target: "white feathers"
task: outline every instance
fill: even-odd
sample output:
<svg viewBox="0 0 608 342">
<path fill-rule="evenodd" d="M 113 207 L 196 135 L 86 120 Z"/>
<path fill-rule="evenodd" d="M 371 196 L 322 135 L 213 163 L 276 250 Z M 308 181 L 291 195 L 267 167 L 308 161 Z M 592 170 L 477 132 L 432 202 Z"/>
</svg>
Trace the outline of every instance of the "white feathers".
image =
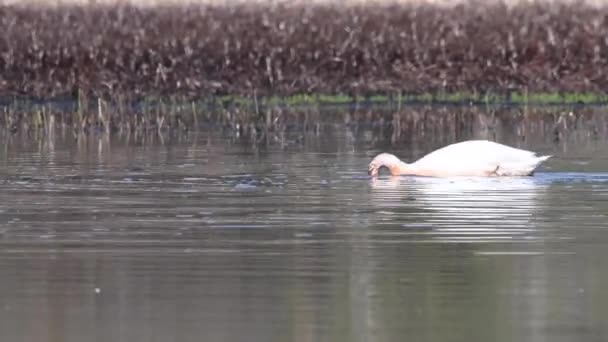
<svg viewBox="0 0 608 342">
<path fill-rule="evenodd" d="M 427 170 L 434 170 L 439 173 L 444 173 L 452 175 L 460 175 L 464 176 L 473 175 L 483 175 L 512 176 L 522 176 L 531 175 L 534 171 L 543 161 L 547 160 L 551 156 L 545 156 L 539 157 L 533 152 L 515 148 L 489 141 L 483 140 L 476 140 L 457 143 L 444 147 L 429 154 L 412 164 L 412 168 Z"/>
<path fill-rule="evenodd" d="M 536 153 L 484 140 L 473 140 L 452 144 L 437 150 L 425 156 L 414 163 L 404 165 L 402 174 L 443 177 L 450 176 L 525 176 L 532 175 L 538 166 L 552 156 L 537 156 Z"/>
</svg>

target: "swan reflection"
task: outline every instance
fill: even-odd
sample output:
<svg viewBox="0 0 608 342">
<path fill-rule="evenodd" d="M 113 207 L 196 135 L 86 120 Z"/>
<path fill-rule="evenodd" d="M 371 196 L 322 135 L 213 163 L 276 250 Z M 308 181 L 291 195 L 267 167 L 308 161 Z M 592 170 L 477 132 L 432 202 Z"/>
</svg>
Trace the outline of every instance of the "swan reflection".
<svg viewBox="0 0 608 342">
<path fill-rule="evenodd" d="M 542 198 L 548 186 L 540 177 L 489 178 L 484 177 L 456 178 L 392 177 L 387 179 L 377 179 L 372 181 L 372 203 L 378 210 L 379 220 L 383 220 L 382 216 L 391 214 L 392 220 L 398 219 L 403 227 L 419 228 L 421 227 L 432 228 L 425 232 L 441 239 L 458 240 L 505 240 L 521 237 L 531 238 L 534 231 L 535 221 L 534 217 L 543 204 Z"/>
</svg>

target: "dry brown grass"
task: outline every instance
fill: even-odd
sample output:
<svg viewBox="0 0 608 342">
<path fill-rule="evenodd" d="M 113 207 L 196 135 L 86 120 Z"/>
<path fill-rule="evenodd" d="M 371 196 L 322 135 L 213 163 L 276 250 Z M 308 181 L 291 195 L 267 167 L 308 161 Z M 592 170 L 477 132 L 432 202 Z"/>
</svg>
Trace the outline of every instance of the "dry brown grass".
<svg viewBox="0 0 608 342">
<path fill-rule="evenodd" d="M 333 4 L 345 6 L 356 5 L 399 4 L 423 4 L 438 5 L 452 7 L 456 5 L 470 3 L 472 0 L 347 0 L 343 1 L 335 0 L 0 0 L 0 5 L 25 5 L 48 6 L 75 5 L 89 5 L 93 4 L 98 5 L 130 5 L 144 7 L 149 7 L 163 5 L 225 5 L 229 6 L 237 4 L 241 5 L 247 3 L 256 3 L 266 6 L 276 4 L 290 5 L 297 4 L 301 5 L 320 4 Z M 541 0 L 546 4 L 573 4 L 591 6 L 605 6 L 608 2 L 607 0 Z M 494 4 L 501 3 L 511 6 L 519 5 L 534 2 L 533 0 L 481 0 L 479 4 Z"/>
<path fill-rule="evenodd" d="M 411 93 L 452 91 L 497 92 L 509 89 L 527 89 L 531 91 L 585 91 L 600 92 L 608 88 L 608 9 L 582 5 L 537 3 L 506 6 L 498 3 L 479 5 L 467 2 L 451 7 L 420 4 L 353 5 L 345 7 L 333 4 L 302 5 L 292 4 L 238 4 L 231 7 L 199 4 L 144 7 L 125 4 L 88 6 L 0 6 L 0 95 L 16 95 L 41 97 L 74 96 L 80 91 L 85 94 L 128 97 L 181 95 L 193 98 L 216 94 L 250 95 L 341 92 L 359 94 L 407 92 Z"/>
</svg>

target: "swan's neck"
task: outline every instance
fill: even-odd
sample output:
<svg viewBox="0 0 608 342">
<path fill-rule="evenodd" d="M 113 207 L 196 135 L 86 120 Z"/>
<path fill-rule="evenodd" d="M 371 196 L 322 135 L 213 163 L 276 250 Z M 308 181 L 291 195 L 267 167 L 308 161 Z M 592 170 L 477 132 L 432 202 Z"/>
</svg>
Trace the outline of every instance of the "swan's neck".
<svg viewBox="0 0 608 342">
<path fill-rule="evenodd" d="M 388 169 L 389 168 L 391 175 L 395 176 L 412 174 L 413 169 L 411 164 L 406 163 L 402 161 L 399 161 L 389 166 L 387 165 Z"/>
<path fill-rule="evenodd" d="M 402 161 L 394 155 L 386 153 L 382 153 L 375 157 L 369 165 L 369 174 L 373 176 L 377 176 L 380 168 L 386 167 L 393 176 L 406 175 L 410 174 L 414 171 L 411 164 L 408 164 Z"/>
</svg>

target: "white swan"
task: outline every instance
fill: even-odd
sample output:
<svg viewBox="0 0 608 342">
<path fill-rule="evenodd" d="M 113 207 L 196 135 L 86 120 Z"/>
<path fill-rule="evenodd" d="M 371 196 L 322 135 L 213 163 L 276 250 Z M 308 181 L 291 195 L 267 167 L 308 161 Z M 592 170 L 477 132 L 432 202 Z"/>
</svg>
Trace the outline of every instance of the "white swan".
<svg viewBox="0 0 608 342">
<path fill-rule="evenodd" d="M 379 154 L 370 162 L 368 171 L 371 176 L 376 177 L 380 168 L 387 167 L 393 176 L 406 175 L 440 177 L 463 176 L 531 176 L 540 164 L 552 156 L 537 156 L 535 152 L 515 148 L 485 140 L 472 140 L 449 145 L 433 152 L 410 164 L 405 163 L 395 156 L 388 153 Z"/>
</svg>

